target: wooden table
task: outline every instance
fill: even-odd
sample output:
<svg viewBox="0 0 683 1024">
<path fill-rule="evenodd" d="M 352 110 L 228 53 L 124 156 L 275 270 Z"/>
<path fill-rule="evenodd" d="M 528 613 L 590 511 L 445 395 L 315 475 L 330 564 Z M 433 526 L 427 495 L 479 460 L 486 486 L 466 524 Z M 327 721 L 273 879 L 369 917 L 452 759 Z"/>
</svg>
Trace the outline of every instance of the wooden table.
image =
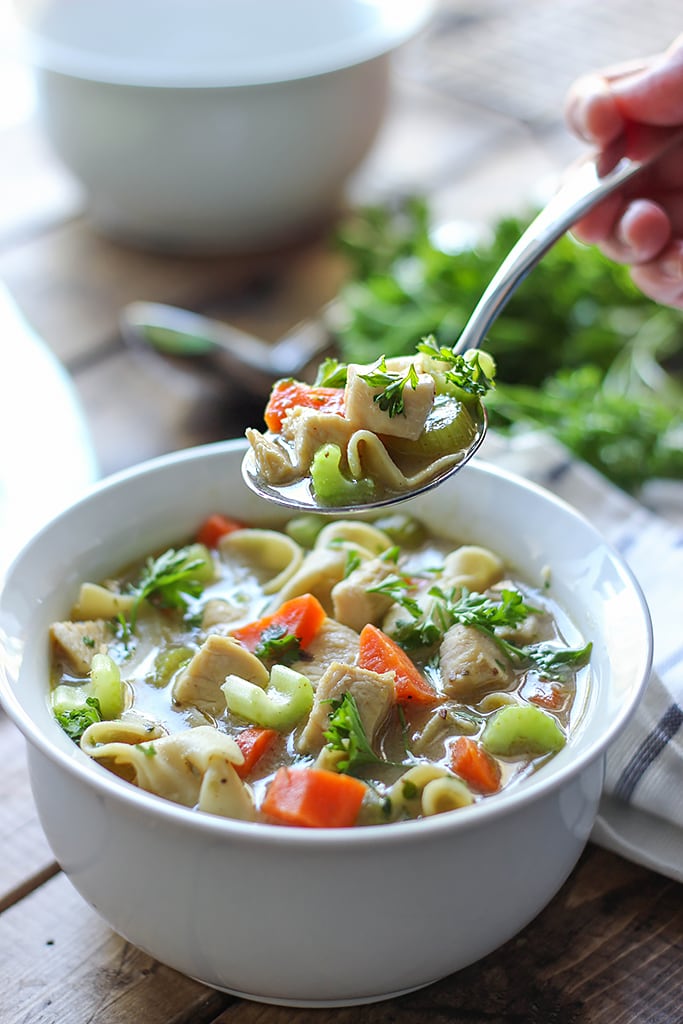
<svg viewBox="0 0 683 1024">
<path fill-rule="evenodd" d="M 313 1011 L 260 1006 L 207 989 L 150 959 L 114 934 L 75 892 L 53 859 L 35 815 L 25 765 L 23 739 L 1 713 L 0 838 L 0 1021 L 4 1024 L 128 1024 L 331 1022 L 518 1022 L 526 1024 L 672 1024 L 683 1021 L 683 892 L 678 884 L 589 844 L 577 868 L 549 906 L 524 932 L 481 962 L 429 988 L 400 999 L 361 1008 Z M 173 303 L 222 316 L 269 339 L 325 304 L 343 280 L 344 268 L 323 235 L 268 255 L 189 258 L 139 252 L 95 235 L 88 224 L 79 187 L 51 155 L 32 116 L 1 125 L 0 275 L 26 317 L 71 373 L 85 412 L 102 475 L 163 452 L 240 433 L 259 411 L 226 395 L 219 382 L 130 352 L 119 336 L 116 317 L 123 303 L 142 298 Z M 352 185 L 351 202 L 364 202 L 416 190 L 429 193 L 439 217 L 484 218 L 515 211 L 533 184 L 555 174 L 577 150 L 561 126 L 559 99 L 574 73 L 598 60 L 633 56 L 667 42 L 674 35 L 675 7 L 661 0 L 640 14 L 625 0 L 609 9 L 633 30 L 625 51 L 604 25 L 592 31 L 590 52 L 564 47 L 559 66 L 548 65 L 547 52 L 525 33 L 531 23 L 559 32 L 541 0 L 524 0 L 508 24 L 507 7 L 443 2 L 431 30 L 402 54 L 386 130 Z M 592 24 L 591 4 L 559 3 L 575 32 Z M 498 47 L 495 81 L 480 70 Z M 531 46 L 543 66 L 518 60 Z M 504 74 L 518 78 L 505 88 Z"/>
</svg>

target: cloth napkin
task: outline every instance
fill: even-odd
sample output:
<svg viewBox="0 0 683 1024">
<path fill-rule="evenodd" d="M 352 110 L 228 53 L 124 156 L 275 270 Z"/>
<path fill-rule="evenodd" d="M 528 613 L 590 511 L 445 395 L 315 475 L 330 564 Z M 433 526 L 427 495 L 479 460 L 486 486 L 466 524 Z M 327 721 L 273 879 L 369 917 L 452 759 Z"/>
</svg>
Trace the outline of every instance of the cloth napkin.
<svg viewBox="0 0 683 1024">
<path fill-rule="evenodd" d="M 591 467 L 573 458 L 561 444 L 539 431 L 508 437 L 491 432 L 482 450 L 484 459 L 544 486 L 582 513 L 623 557 L 640 583 L 652 615 L 654 635 L 653 672 L 635 715 L 607 753 L 605 788 L 592 838 L 596 843 L 676 880 L 683 881 L 683 484 L 656 484 L 642 494 L 647 506 L 624 493 Z"/>
</svg>

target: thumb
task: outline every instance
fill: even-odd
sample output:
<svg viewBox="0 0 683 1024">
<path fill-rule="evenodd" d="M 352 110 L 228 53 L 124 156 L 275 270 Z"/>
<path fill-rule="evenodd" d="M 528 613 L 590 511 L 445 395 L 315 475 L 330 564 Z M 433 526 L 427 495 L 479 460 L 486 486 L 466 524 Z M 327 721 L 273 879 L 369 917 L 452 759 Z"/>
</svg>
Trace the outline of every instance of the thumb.
<svg viewBox="0 0 683 1024">
<path fill-rule="evenodd" d="M 683 35 L 681 35 L 666 52 L 657 58 L 645 69 L 636 75 L 617 78 L 610 83 L 610 89 L 620 114 L 627 121 L 633 121 L 656 126 L 674 126 L 683 124 Z"/>
</svg>

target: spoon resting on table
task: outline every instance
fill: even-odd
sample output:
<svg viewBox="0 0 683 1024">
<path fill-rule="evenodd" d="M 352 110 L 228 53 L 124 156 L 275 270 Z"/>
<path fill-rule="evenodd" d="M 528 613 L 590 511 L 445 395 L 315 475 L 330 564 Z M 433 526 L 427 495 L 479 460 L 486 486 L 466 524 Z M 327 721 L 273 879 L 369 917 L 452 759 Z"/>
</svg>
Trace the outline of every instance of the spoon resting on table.
<svg viewBox="0 0 683 1024">
<path fill-rule="evenodd" d="M 591 209 L 661 157 L 683 139 L 683 131 L 669 135 L 642 159 L 623 158 L 604 174 L 599 173 L 602 157 L 589 158 L 572 168 L 559 189 L 521 236 L 489 283 L 454 346 L 449 350 L 454 360 L 463 359 L 480 369 L 478 350 L 487 332 L 521 282 L 558 239 Z M 352 486 L 349 492 L 322 496 L 322 489 L 316 485 L 314 458 L 311 471 L 291 481 L 275 467 L 270 473 L 267 458 L 270 453 L 277 459 L 277 443 L 271 450 L 266 443 L 269 437 L 256 431 L 246 431 L 251 444 L 243 460 L 242 474 L 247 486 L 262 498 L 296 512 L 312 512 L 334 515 L 370 510 L 394 504 L 434 488 L 467 464 L 483 442 L 487 425 L 485 410 L 481 400 L 464 402 L 470 422 L 465 441 L 462 430 L 454 433 L 460 445 L 449 450 L 451 458 L 436 458 L 431 471 L 408 477 L 382 488 Z M 393 375 L 373 372 L 383 368 L 375 366 L 360 376 L 369 384 L 374 381 L 375 389 L 366 399 L 370 404 L 384 398 L 387 392 L 378 390 L 380 379 L 387 380 Z M 394 389 L 401 386 L 406 399 L 417 386 L 400 365 L 393 376 Z M 361 483 L 358 467 L 350 463 L 353 483 Z M 403 444 L 403 453 L 413 451 L 408 444 Z M 346 383 L 347 398 L 351 393 Z"/>
</svg>

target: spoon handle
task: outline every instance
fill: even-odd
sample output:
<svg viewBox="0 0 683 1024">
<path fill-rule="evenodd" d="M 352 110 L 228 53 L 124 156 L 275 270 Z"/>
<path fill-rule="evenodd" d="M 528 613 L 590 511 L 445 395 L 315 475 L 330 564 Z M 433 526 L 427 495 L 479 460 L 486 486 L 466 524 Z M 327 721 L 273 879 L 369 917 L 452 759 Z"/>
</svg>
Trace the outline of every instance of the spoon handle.
<svg viewBox="0 0 683 1024">
<path fill-rule="evenodd" d="M 638 160 L 623 157 L 609 173 L 600 175 L 598 157 L 591 158 L 580 164 L 571 172 L 559 189 L 520 237 L 491 280 L 461 333 L 454 350 L 459 354 L 480 346 L 489 328 L 498 316 L 518 286 L 558 239 L 596 204 L 612 193 L 683 140 L 683 131 L 669 136 L 645 158 Z"/>
</svg>

